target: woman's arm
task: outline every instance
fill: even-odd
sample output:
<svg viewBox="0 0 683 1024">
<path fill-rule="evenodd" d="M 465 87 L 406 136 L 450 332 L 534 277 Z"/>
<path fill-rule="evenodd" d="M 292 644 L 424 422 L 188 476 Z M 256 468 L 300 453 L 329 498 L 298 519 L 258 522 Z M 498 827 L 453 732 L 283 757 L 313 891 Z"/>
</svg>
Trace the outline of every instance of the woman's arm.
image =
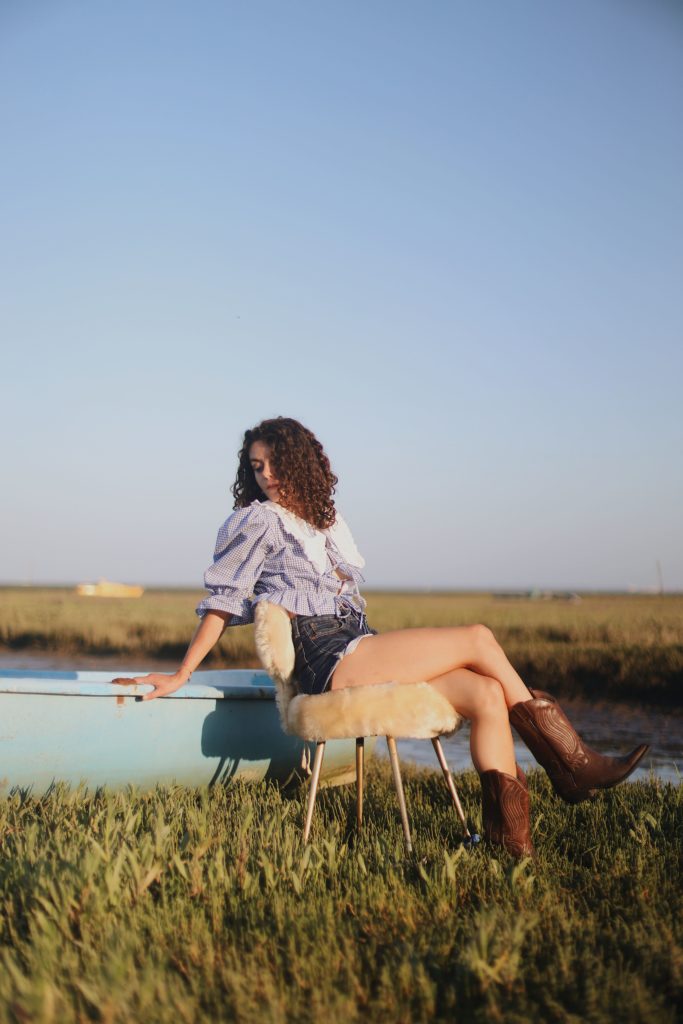
<svg viewBox="0 0 683 1024">
<path fill-rule="evenodd" d="M 181 665 L 177 671 L 171 674 L 153 673 L 132 679 L 122 678 L 113 681 L 124 683 L 152 684 L 153 689 L 143 695 L 142 700 L 147 701 L 173 693 L 188 681 L 194 671 L 213 647 L 227 627 L 231 616 L 229 612 L 209 611 L 204 614 L 193 636 Z"/>
<path fill-rule="evenodd" d="M 214 646 L 228 625 L 247 624 L 253 620 L 250 598 L 263 567 L 267 552 L 272 545 L 269 538 L 272 516 L 264 513 L 261 505 L 255 503 L 245 508 L 237 509 L 218 531 L 213 563 L 206 571 L 203 582 L 211 594 L 199 604 L 197 611 L 202 617 L 179 668 L 174 674 L 154 673 L 132 679 L 121 679 L 114 682 L 147 684 L 154 688 L 141 698 L 148 701 L 172 693 L 184 685 L 207 654 Z"/>
</svg>

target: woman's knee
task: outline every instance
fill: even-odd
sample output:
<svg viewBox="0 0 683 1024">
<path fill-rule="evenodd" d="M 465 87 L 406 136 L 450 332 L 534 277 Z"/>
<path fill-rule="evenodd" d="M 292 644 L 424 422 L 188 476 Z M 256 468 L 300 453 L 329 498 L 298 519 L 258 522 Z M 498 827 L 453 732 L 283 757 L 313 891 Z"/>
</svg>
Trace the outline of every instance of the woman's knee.
<svg viewBox="0 0 683 1024">
<path fill-rule="evenodd" d="M 477 680 L 473 698 L 473 712 L 478 717 L 507 717 L 507 707 L 503 688 L 497 679 L 482 675 Z"/>
<path fill-rule="evenodd" d="M 499 645 L 491 629 L 487 626 L 483 624 L 477 624 L 469 627 L 471 640 L 474 649 L 477 654 L 485 654 L 494 649 L 498 649 Z"/>
</svg>

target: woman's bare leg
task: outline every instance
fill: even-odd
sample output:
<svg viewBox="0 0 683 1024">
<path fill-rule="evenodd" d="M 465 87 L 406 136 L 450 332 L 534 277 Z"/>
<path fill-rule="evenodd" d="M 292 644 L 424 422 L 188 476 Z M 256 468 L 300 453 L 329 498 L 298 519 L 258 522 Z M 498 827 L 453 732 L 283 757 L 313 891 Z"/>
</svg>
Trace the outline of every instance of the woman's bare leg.
<svg viewBox="0 0 683 1024">
<path fill-rule="evenodd" d="M 507 707 L 501 686 L 497 680 L 466 669 L 455 669 L 429 681 L 471 724 L 470 739 L 470 750 L 475 769 L 480 773 L 493 769 L 515 776 L 516 770 L 514 747 L 509 723 Z"/>
<path fill-rule="evenodd" d="M 363 639 L 354 652 L 341 660 L 332 677 L 331 689 L 336 689 L 394 681 L 403 683 L 421 680 L 432 681 L 457 669 L 470 669 L 475 673 L 495 679 L 500 685 L 508 708 L 531 697 L 529 691 L 488 628 L 481 625 L 462 627 L 415 628 L 395 631 Z"/>
</svg>

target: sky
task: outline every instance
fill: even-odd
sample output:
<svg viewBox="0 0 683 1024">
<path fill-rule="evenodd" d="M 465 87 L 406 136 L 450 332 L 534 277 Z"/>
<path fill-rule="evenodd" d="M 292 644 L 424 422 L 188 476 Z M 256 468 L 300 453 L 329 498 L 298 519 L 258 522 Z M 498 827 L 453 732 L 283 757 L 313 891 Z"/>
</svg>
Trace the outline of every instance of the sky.
<svg viewBox="0 0 683 1024">
<path fill-rule="evenodd" d="M 268 416 L 295 416 L 320 436 L 340 480 L 336 500 L 365 556 L 367 587 L 625 589 L 657 586 L 659 561 L 665 589 L 683 590 L 683 8 L 672 0 L 523 0 L 519 2 L 270 0 L 116 0 L 0 0 L 0 421 L 4 436 L 0 514 L 0 583 L 68 583 L 103 578 L 147 584 L 200 586 L 220 526 L 232 509 L 231 487 L 243 431 Z"/>
</svg>

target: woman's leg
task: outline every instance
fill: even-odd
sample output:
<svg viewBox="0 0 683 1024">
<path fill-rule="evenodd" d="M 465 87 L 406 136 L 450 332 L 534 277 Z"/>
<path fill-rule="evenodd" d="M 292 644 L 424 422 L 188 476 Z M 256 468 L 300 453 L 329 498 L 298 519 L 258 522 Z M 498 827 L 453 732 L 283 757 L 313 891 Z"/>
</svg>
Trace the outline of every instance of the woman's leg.
<svg viewBox="0 0 683 1024">
<path fill-rule="evenodd" d="M 431 684 L 471 723 L 470 738 L 470 750 L 475 769 L 480 773 L 495 770 L 514 776 L 516 772 L 514 749 L 507 708 L 501 687 L 497 680 L 476 673 L 467 669 L 456 669 L 430 680 Z"/>
<path fill-rule="evenodd" d="M 423 680 L 432 681 L 457 669 L 469 669 L 473 672 L 496 680 L 501 688 L 508 708 L 521 701 L 529 700 L 531 694 L 508 660 L 490 629 L 482 625 L 464 627 L 416 628 L 395 631 L 365 638 L 352 653 L 341 660 L 332 677 L 331 689 L 337 689 L 363 685 L 371 685 L 392 680 L 401 683 Z"/>
<path fill-rule="evenodd" d="M 332 689 L 393 681 L 405 683 L 422 679 L 431 682 L 451 676 L 447 695 L 454 708 L 466 717 L 471 717 L 460 703 L 463 696 L 456 680 L 456 669 L 469 669 L 480 681 L 485 677 L 497 684 L 511 713 L 512 722 L 540 764 L 545 768 L 558 795 L 572 804 L 587 799 L 598 789 L 614 786 L 630 774 L 648 750 L 648 744 L 641 744 L 625 757 L 614 758 L 597 753 L 584 743 L 553 698 L 539 691 L 529 691 L 510 663 L 489 629 L 483 625 L 465 627 L 419 628 L 397 631 L 364 639 L 352 654 L 342 659 L 332 678 Z M 516 771 L 494 765 L 498 770 L 514 776 Z M 506 744 L 501 738 L 502 734 L 498 726 L 499 742 Z"/>
<path fill-rule="evenodd" d="M 499 679 L 486 673 L 485 666 L 507 668 L 506 680 L 514 697 L 516 674 L 503 654 L 493 649 L 492 634 L 477 627 L 413 629 L 366 637 L 353 653 L 343 658 L 333 674 L 331 688 L 335 689 L 393 681 L 404 683 L 426 680 L 444 695 L 456 710 L 471 722 L 470 746 L 474 765 L 479 772 L 495 769 L 515 776 L 514 748 L 509 722 L 506 695 Z M 519 680 L 527 699 L 530 694 Z"/>
<path fill-rule="evenodd" d="M 470 748 L 473 763 L 482 780 L 484 836 L 496 845 L 501 845 L 516 857 L 533 855 L 529 818 L 529 799 L 525 781 L 519 780 L 508 714 L 508 705 L 529 699 L 530 694 L 487 628 L 467 627 L 404 630 L 364 639 L 352 654 L 342 659 L 332 677 L 332 689 L 381 683 L 390 680 L 403 683 L 424 679 L 440 692 L 471 723 Z"/>
</svg>

